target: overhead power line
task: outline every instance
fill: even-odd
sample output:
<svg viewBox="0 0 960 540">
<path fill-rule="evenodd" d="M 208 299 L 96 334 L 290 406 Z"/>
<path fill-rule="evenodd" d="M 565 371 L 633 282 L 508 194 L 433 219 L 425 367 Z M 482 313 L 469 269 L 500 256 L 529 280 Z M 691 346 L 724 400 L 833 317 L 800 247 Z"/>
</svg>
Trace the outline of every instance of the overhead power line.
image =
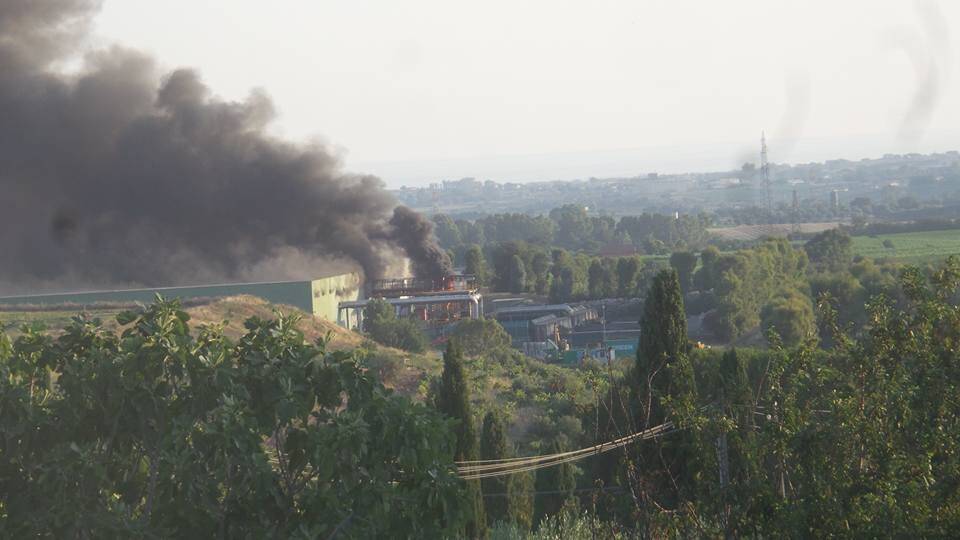
<svg viewBox="0 0 960 540">
<path fill-rule="evenodd" d="M 508 458 L 497 460 L 481 460 L 457 462 L 459 476 L 465 480 L 472 480 L 513 474 L 540 469 L 578 460 L 622 447 L 637 441 L 661 436 L 674 431 L 672 421 L 667 423 L 611 441 L 578 450 L 545 455 L 516 458 Z"/>
</svg>

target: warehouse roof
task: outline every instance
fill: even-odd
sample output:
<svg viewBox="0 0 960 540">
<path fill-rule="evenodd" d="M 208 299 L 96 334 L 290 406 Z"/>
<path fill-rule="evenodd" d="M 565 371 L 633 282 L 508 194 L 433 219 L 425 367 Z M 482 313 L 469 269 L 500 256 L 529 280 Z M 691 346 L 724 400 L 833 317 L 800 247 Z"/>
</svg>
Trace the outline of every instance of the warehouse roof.
<svg viewBox="0 0 960 540">
<path fill-rule="evenodd" d="M 497 310 L 496 315 L 507 314 L 525 314 L 543 312 L 560 312 L 568 314 L 576 311 L 573 308 L 567 304 L 554 304 L 552 305 L 529 305 L 505 308 Z"/>
</svg>

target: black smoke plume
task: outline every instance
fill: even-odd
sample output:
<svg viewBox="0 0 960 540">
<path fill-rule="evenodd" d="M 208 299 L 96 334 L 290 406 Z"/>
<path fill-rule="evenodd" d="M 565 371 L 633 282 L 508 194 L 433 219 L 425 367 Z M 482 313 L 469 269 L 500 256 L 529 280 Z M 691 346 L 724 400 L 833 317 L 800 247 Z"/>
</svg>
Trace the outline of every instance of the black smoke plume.
<svg viewBox="0 0 960 540">
<path fill-rule="evenodd" d="M 404 249 L 413 263 L 413 269 L 415 276 L 436 279 L 450 274 L 452 269 L 451 263 L 447 254 L 434 242 L 433 224 L 425 219 L 418 213 L 404 206 L 399 206 L 395 210 L 390 223 L 393 227 L 393 238 L 398 245 Z"/>
<path fill-rule="evenodd" d="M 359 265 L 368 277 L 380 277 L 401 249 L 413 260 L 414 268 L 429 278 L 446 271 L 450 263 L 436 245 L 430 225 L 408 208 L 398 208 L 377 177 L 341 173 L 338 160 L 320 145 L 298 145 L 269 136 L 265 130 L 275 115 L 271 100 L 256 91 L 240 103 L 216 98 L 194 71 L 183 69 L 161 76 L 152 57 L 118 47 L 87 54 L 78 74 L 66 75 L 56 69 L 82 41 L 100 3 L 93 0 L 1 0 L 0 5 L 0 290 L 17 293 L 27 288 L 105 285 L 168 285 L 202 281 L 307 277 L 325 269 Z"/>
</svg>

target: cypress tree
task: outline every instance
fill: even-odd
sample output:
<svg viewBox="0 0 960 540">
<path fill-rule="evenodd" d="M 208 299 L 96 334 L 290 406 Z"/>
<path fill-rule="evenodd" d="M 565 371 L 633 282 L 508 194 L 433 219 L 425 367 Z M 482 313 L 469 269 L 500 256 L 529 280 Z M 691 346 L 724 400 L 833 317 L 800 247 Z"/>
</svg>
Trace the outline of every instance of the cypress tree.
<svg viewBox="0 0 960 540">
<path fill-rule="evenodd" d="M 484 416 L 480 447 L 480 455 L 482 460 L 495 460 L 509 457 L 506 436 L 504 430 L 504 426 L 499 414 L 491 411 Z M 481 481 L 483 493 L 489 497 L 485 501 L 485 507 L 488 523 L 492 525 L 499 521 L 505 521 L 508 517 L 509 508 L 508 487 L 509 476 L 500 476 L 498 477 L 486 478 Z"/>
<path fill-rule="evenodd" d="M 749 384 L 745 361 L 735 348 L 731 348 L 721 356 L 718 398 L 725 415 L 736 423 L 734 429 L 725 434 L 727 440 L 726 457 L 728 464 L 727 480 L 736 491 L 732 493 L 726 493 L 727 498 L 733 495 L 741 496 L 745 499 L 752 497 L 749 491 L 757 487 L 749 484 L 749 475 L 760 457 L 756 455 L 754 424 L 753 392 Z"/>
<path fill-rule="evenodd" d="M 547 516 L 554 515 L 560 512 L 568 500 L 572 499 L 576 484 L 576 469 L 572 463 L 564 463 L 555 466 L 543 468 L 538 471 L 536 483 L 538 491 L 552 492 L 539 495 L 536 500 L 536 513 L 538 522 Z M 558 438 L 552 445 L 550 453 L 560 453 L 566 451 L 566 446 Z"/>
<path fill-rule="evenodd" d="M 509 497 L 508 518 L 521 531 L 530 531 L 533 526 L 535 478 L 533 472 L 522 472 L 508 476 L 508 489 Z"/>
<path fill-rule="evenodd" d="M 455 461 L 473 460 L 477 459 L 476 434 L 470 403 L 469 391 L 464 367 L 462 350 L 457 340 L 451 339 L 447 344 L 445 354 L 440 386 L 437 398 L 437 410 L 457 420 L 459 425 L 455 428 L 456 438 L 456 446 Z"/>
<path fill-rule="evenodd" d="M 516 293 L 522 293 L 526 288 L 526 283 L 527 275 L 524 261 L 517 255 L 513 255 L 510 259 L 508 269 L 508 280 L 507 278 L 509 292 Z"/>
<path fill-rule="evenodd" d="M 640 430 L 660 424 L 664 417 L 659 405 L 659 398 L 670 394 L 670 374 L 667 368 L 684 356 L 688 349 L 686 320 L 680 284 L 676 270 L 661 270 L 654 278 L 646 298 L 636 358 L 634 391 L 637 401 L 637 422 Z"/>
<path fill-rule="evenodd" d="M 681 251 L 672 254 L 669 260 L 671 267 L 676 270 L 682 291 L 689 291 L 693 284 L 694 271 L 698 262 L 696 254 L 691 252 Z"/>
<path fill-rule="evenodd" d="M 462 350 L 454 338 L 448 342 L 444 357 L 444 363 L 440 386 L 436 402 L 437 410 L 459 421 L 455 430 L 456 442 L 455 461 L 476 460 L 478 455 L 477 438 L 470 402 L 468 386 L 464 367 Z M 486 524 L 482 494 L 480 488 L 479 481 L 469 481 L 467 485 L 467 495 L 471 500 L 469 506 L 471 513 L 467 523 L 466 535 L 471 538 L 481 538 L 486 536 Z"/>
<path fill-rule="evenodd" d="M 474 275 L 480 285 L 486 283 L 488 271 L 486 262 L 480 246 L 476 245 L 472 245 L 465 254 L 465 273 Z"/>
<path fill-rule="evenodd" d="M 676 270 L 670 269 L 659 272 L 654 278 L 645 302 L 635 368 L 634 391 L 638 429 L 647 429 L 661 424 L 669 418 L 680 428 L 696 414 L 696 391 L 692 366 L 688 356 L 687 327 L 680 284 Z M 697 451 L 697 444 L 686 431 L 666 439 L 658 439 L 655 444 L 642 444 L 638 456 L 637 470 L 641 477 L 637 484 L 660 496 L 659 504 L 675 505 L 688 495 L 695 484 L 693 480 L 698 470 L 693 458 Z M 669 401 L 669 411 L 663 406 Z"/>
<path fill-rule="evenodd" d="M 730 410 L 729 414 L 733 417 L 738 419 L 738 423 L 749 422 L 752 417 L 752 407 L 753 397 L 746 370 L 746 365 L 734 347 L 723 353 L 720 363 L 719 395 L 722 406 Z"/>
</svg>

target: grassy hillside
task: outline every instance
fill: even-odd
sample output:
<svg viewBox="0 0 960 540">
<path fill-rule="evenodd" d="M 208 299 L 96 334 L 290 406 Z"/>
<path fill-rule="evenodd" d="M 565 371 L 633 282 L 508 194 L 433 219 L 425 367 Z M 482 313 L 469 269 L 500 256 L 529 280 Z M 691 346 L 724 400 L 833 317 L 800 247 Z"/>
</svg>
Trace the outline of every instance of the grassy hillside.
<svg viewBox="0 0 960 540">
<path fill-rule="evenodd" d="M 931 260 L 939 260 L 954 254 L 960 254 L 960 230 L 945 230 L 943 231 L 932 231 L 890 234 L 870 236 L 853 236 L 853 248 L 855 254 L 873 258 L 880 258 L 884 257 L 909 262 L 921 262 Z M 892 247 L 885 247 L 883 243 L 888 240 L 892 243 Z"/>
<path fill-rule="evenodd" d="M 307 339 L 312 340 L 332 332 L 332 347 L 352 349 L 358 347 L 364 339 L 361 335 L 346 330 L 331 322 L 308 316 L 296 308 L 288 306 L 274 306 L 259 298 L 250 296 L 235 296 L 197 305 L 188 305 L 185 309 L 190 315 L 193 323 L 198 326 L 225 323 L 224 330 L 226 335 L 234 339 L 245 332 L 244 323 L 249 317 L 273 318 L 275 308 L 286 313 L 299 313 L 305 317 L 300 327 Z M 20 327 L 27 325 L 41 324 L 53 334 L 58 334 L 78 312 L 76 308 L 67 309 L 50 309 L 0 310 L 0 327 L 4 328 L 10 333 L 18 333 Z M 89 316 L 101 319 L 105 327 L 114 330 L 118 328 L 114 317 L 126 308 L 120 307 L 93 307 L 82 310 Z"/>
<path fill-rule="evenodd" d="M 347 330 L 330 321 L 310 316 L 291 306 L 275 306 L 259 298 L 250 296 L 236 296 L 185 308 L 195 328 L 205 325 L 223 325 L 224 334 L 231 338 L 238 338 L 245 333 L 244 322 L 251 317 L 273 318 L 276 310 L 288 314 L 297 313 L 304 317 L 298 326 L 307 340 L 314 341 L 319 338 L 330 336 L 329 349 L 357 351 L 363 359 L 375 365 L 396 364 L 383 379 L 387 386 L 407 395 L 416 395 L 420 388 L 420 382 L 426 375 L 440 371 L 440 356 L 435 352 L 417 355 L 375 344 L 359 333 Z M 0 327 L 10 335 L 18 335 L 23 326 L 41 325 L 52 335 L 58 335 L 77 314 L 75 309 L 48 310 L 31 309 L 20 311 L 0 311 Z M 115 315 L 124 310 L 119 307 L 85 309 L 85 314 L 101 320 L 106 329 L 119 330 Z"/>
</svg>

